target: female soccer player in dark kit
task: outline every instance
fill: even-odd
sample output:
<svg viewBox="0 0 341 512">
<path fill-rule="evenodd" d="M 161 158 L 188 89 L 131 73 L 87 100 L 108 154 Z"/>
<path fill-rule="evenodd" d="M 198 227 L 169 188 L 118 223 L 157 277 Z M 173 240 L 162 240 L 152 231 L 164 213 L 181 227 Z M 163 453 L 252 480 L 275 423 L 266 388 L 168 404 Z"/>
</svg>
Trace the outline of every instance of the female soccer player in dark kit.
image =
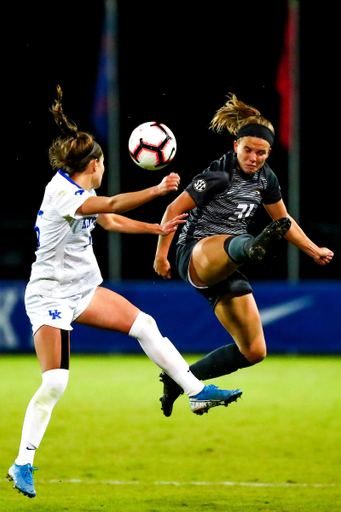
<svg viewBox="0 0 341 512">
<path fill-rule="evenodd" d="M 261 260 L 272 243 L 283 237 L 311 257 L 320 265 L 327 265 L 334 255 L 329 249 L 316 246 L 305 234 L 288 212 L 283 201 L 278 180 L 267 163 L 274 142 L 274 129 L 271 123 L 261 115 L 257 109 L 244 103 L 231 93 L 223 107 L 216 112 L 210 127 L 218 133 L 225 129 L 235 136 L 233 149 L 214 162 L 203 172 L 197 175 L 182 193 L 168 207 L 161 222 L 167 222 L 174 217 L 189 211 L 188 218 L 179 235 L 176 253 L 176 268 L 182 279 L 188 282 L 208 300 L 221 324 L 230 334 L 234 342 L 215 350 L 189 367 L 193 374 L 200 380 L 212 379 L 258 363 L 266 357 L 266 345 L 259 313 L 249 281 L 238 269 L 247 260 Z M 169 248 L 174 237 L 174 233 L 167 235 L 160 235 L 154 265 L 155 271 L 166 280 L 171 278 L 171 268 L 168 258 Z M 165 385 L 161 400 L 163 412 L 167 416 L 171 415 L 174 402 L 183 391 L 167 374 L 161 373 L 161 379 Z M 255 238 L 247 232 L 249 223 L 262 203 L 273 221 Z"/>
<path fill-rule="evenodd" d="M 174 380 L 189 397 L 191 410 L 198 415 L 217 405 L 227 405 L 235 400 L 242 394 L 242 390 L 222 390 L 214 386 L 206 386 L 191 373 L 187 364 L 168 338 L 162 336 L 154 319 L 140 310 L 123 297 L 113 291 L 101 286 L 102 278 L 93 250 L 91 233 L 97 223 L 108 231 L 136 234 L 168 235 L 175 232 L 179 224 L 184 223 L 184 215 L 180 214 L 161 225 L 136 221 L 120 215 L 155 198 L 177 190 L 180 179 L 176 173 L 169 174 L 157 185 L 144 190 L 109 197 L 97 196 L 95 190 L 100 187 L 104 171 L 103 151 L 90 134 L 78 130 L 77 126 L 65 116 L 62 106 L 62 90 L 57 87 L 57 99 L 51 110 L 53 117 L 62 133 L 52 144 L 49 150 L 49 161 L 56 173 L 46 187 L 35 228 L 38 238 L 38 245 L 25 295 L 25 306 L 32 325 L 36 352 L 42 371 L 42 384 L 29 403 L 25 416 L 18 456 L 8 471 L 8 479 L 14 482 L 14 488 L 28 497 L 34 497 L 36 493 L 33 482 L 33 460 L 49 422 L 53 408 L 65 390 L 69 376 L 70 334 L 72 322 L 122 333 L 135 337 L 148 357 Z"/>
</svg>

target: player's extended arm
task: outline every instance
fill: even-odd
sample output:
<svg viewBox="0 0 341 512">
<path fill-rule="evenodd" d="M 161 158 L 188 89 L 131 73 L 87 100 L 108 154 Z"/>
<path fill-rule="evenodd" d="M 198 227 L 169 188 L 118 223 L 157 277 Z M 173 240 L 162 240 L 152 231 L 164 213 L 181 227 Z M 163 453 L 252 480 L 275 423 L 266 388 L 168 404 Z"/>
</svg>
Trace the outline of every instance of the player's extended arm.
<svg viewBox="0 0 341 512">
<path fill-rule="evenodd" d="M 98 196 L 88 197 L 77 211 L 77 213 L 81 215 L 88 215 L 100 213 L 116 213 L 118 214 L 126 212 L 136 208 L 160 196 L 168 194 L 169 192 L 178 190 L 180 179 L 179 175 L 175 173 L 171 173 L 165 177 L 158 185 L 139 191 L 119 194 L 111 197 Z"/>
<path fill-rule="evenodd" d="M 171 267 L 168 258 L 169 250 L 174 237 L 174 232 L 166 236 L 159 236 L 156 254 L 153 267 L 157 274 L 166 279 L 171 279 Z M 196 207 L 196 204 L 189 194 L 185 191 L 173 201 L 167 208 L 163 217 L 161 224 L 163 224 L 174 217 L 180 215 L 189 211 Z"/>
<path fill-rule="evenodd" d="M 138 221 L 116 214 L 98 214 L 97 223 L 107 230 L 123 233 L 134 234 L 144 234 L 167 235 L 175 232 L 179 224 L 185 223 L 187 214 L 183 214 L 171 219 L 167 222 L 161 225 L 156 223 L 152 224 Z"/>
<path fill-rule="evenodd" d="M 284 217 L 289 217 L 291 221 L 291 226 L 285 237 L 288 241 L 304 252 L 309 256 L 313 258 L 316 263 L 320 265 L 326 265 L 332 260 L 334 253 L 326 247 L 319 247 L 313 242 L 307 236 L 297 223 L 288 213 L 283 200 L 278 201 L 280 202 L 270 205 L 265 205 L 265 208 L 273 220 Z"/>
</svg>

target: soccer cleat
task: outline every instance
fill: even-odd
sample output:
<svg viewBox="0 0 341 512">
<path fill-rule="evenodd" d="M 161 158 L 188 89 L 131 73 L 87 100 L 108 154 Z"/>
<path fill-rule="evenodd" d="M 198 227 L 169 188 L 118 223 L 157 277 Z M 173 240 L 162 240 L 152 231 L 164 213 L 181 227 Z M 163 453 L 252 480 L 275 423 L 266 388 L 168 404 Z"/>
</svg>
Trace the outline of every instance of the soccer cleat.
<svg viewBox="0 0 341 512">
<path fill-rule="evenodd" d="M 174 402 L 178 397 L 184 393 L 183 389 L 170 377 L 164 371 L 160 375 L 160 380 L 164 385 L 163 391 L 163 395 L 160 399 L 161 403 L 161 407 L 163 414 L 167 417 L 171 416 Z"/>
<path fill-rule="evenodd" d="M 22 466 L 21 465 L 13 464 L 8 471 L 7 479 L 14 482 L 13 489 L 17 489 L 21 493 L 28 497 L 32 498 L 36 496 L 36 492 L 34 488 L 33 479 L 33 472 L 39 468 L 32 467 L 30 463 L 27 464 Z"/>
<path fill-rule="evenodd" d="M 207 413 L 209 409 L 221 405 L 228 406 L 228 404 L 237 400 L 242 394 L 242 390 L 238 389 L 234 390 L 222 390 L 217 387 L 213 385 L 209 385 L 204 387 L 202 391 L 198 394 L 189 398 L 191 410 L 196 414 L 201 415 L 206 412 Z"/>
<path fill-rule="evenodd" d="M 290 219 L 285 217 L 274 221 L 270 224 L 256 237 L 251 240 L 246 242 L 244 246 L 244 250 L 245 252 L 251 260 L 262 260 L 266 252 L 273 241 L 279 240 L 284 237 L 288 230 L 290 229 L 291 223 Z"/>
</svg>

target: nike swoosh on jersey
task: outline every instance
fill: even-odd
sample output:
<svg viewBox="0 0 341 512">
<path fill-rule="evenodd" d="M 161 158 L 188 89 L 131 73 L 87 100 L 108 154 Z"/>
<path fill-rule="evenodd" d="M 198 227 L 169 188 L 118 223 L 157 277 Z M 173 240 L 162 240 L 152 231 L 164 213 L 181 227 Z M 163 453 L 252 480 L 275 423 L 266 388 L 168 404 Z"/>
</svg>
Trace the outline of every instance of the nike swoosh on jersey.
<svg viewBox="0 0 341 512">
<path fill-rule="evenodd" d="M 289 301 L 267 308 L 261 309 L 260 312 L 261 319 L 263 326 L 268 325 L 277 321 L 281 319 L 296 313 L 301 310 L 310 307 L 314 302 L 313 297 L 308 295 L 300 298 Z"/>
</svg>

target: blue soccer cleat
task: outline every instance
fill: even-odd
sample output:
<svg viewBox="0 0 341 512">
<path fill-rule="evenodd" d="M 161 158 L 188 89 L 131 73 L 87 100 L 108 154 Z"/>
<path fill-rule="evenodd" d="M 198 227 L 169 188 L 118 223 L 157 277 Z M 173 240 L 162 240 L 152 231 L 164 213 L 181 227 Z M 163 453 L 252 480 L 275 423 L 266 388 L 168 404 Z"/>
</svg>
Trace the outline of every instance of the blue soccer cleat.
<svg viewBox="0 0 341 512">
<path fill-rule="evenodd" d="M 210 409 L 217 406 L 221 405 L 228 406 L 228 404 L 237 400 L 242 394 L 242 390 L 238 389 L 234 390 L 222 390 L 217 387 L 213 385 L 209 385 L 204 387 L 202 391 L 198 394 L 189 398 L 191 410 L 196 414 L 201 415 L 206 412 Z"/>
<path fill-rule="evenodd" d="M 33 467 L 29 463 L 22 466 L 21 465 L 13 464 L 8 471 L 7 479 L 14 482 L 13 488 L 18 490 L 20 494 L 21 493 L 28 497 L 32 498 L 36 496 L 36 492 L 34 488 L 33 479 L 33 472 L 39 468 Z"/>
</svg>

